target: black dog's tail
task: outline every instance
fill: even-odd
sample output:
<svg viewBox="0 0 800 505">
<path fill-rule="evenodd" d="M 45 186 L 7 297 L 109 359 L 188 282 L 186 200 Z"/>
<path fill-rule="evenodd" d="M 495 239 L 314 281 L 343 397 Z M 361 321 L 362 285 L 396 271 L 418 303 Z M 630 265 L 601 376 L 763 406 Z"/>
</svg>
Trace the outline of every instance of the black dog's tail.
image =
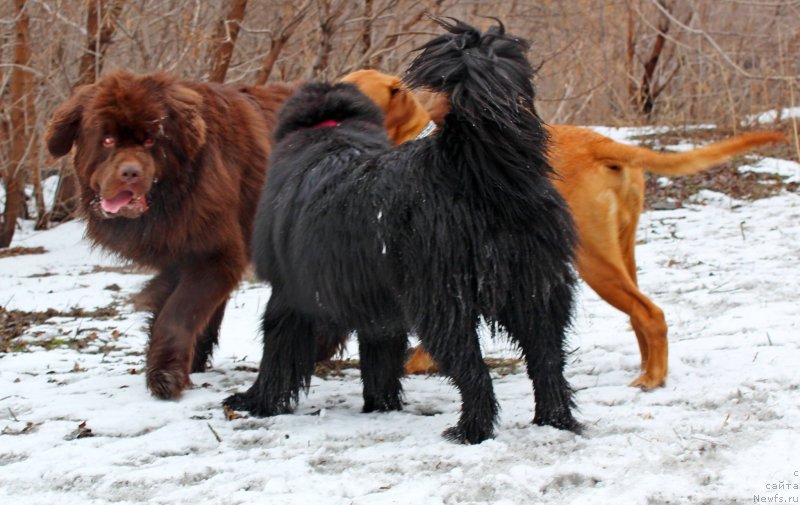
<svg viewBox="0 0 800 505">
<path fill-rule="evenodd" d="M 548 176 L 551 170 L 546 160 L 547 134 L 534 108 L 533 68 L 525 56 L 529 46 L 526 41 L 506 34 L 502 24 L 482 33 L 475 28 L 455 19 L 449 22 L 439 18 L 433 19 L 450 32 L 430 41 L 421 48 L 421 52 L 411 64 L 404 79 L 411 87 L 424 87 L 447 94 L 451 107 L 438 136 L 438 148 L 468 173 L 452 174 L 454 183 L 463 185 L 466 193 L 494 199 L 528 201 L 541 178 Z"/>
</svg>

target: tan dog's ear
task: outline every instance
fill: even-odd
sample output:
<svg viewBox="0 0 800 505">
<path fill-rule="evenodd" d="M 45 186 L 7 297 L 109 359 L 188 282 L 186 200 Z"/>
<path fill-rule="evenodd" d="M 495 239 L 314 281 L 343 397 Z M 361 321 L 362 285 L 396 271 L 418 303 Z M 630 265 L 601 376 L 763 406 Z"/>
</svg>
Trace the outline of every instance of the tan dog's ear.
<svg viewBox="0 0 800 505">
<path fill-rule="evenodd" d="M 445 117 L 449 111 L 450 107 L 449 99 L 446 95 L 425 90 L 419 92 L 419 99 L 432 121 L 439 126 L 443 125 Z"/>
<path fill-rule="evenodd" d="M 202 116 L 201 109 L 203 98 L 198 92 L 181 83 L 171 83 L 165 90 L 167 108 L 170 112 L 169 122 L 173 125 L 169 135 L 177 137 L 183 149 L 191 160 L 197 154 L 206 143 L 207 125 Z"/>
<path fill-rule="evenodd" d="M 399 144 L 412 140 L 425 128 L 429 120 L 429 116 L 412 92 L 408 90 L 399 78 L 395 78 L 390 84 L 390 99 L 386 111 L 384 126 L 393 142 Z"/>
<path fill-rule="evenodd" d="M 45 137 L 48 150 L 52 156 L 57 158 L 68 154 L 79 135 L 84 108 L 94 92 L 94 85 L 87 85 L 77 88 L 69 99 L 55 109 L 52 120 L 48 126 Z"/>
</svg>

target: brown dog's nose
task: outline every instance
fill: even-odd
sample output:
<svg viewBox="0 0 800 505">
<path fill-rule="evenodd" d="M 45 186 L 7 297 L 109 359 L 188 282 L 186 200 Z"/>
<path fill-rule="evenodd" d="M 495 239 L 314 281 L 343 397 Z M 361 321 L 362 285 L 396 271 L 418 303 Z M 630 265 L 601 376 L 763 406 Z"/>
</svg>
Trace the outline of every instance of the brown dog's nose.
<svg viewBox="0 0 800 505">
<path fill-rule="evenodd" d="M 141 176 L 143 172 L 142 167 L 138 163 L 132 162 L 125 162 L 120 165 L 118 171 L 118 175 L 121 180 L 125 183 L 132 183 L 137 181 Z"/>
</svg>

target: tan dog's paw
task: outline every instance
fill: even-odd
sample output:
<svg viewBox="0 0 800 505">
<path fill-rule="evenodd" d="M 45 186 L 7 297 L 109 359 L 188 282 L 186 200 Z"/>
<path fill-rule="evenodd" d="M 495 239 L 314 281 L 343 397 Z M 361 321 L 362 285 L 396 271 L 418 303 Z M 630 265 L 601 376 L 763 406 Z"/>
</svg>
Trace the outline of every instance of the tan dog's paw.
<svg viewBox="0 0 800 505">
<path fill-rule="evenodd" d="M 666 381 L 665 377 L 661 377 L 653 376 L 645 372 L 640 375 L 640 376 L 628 385 L 631 387 L 637 387 L 643 390 L 647 391 L 655 389 L 664 386 Z"/>
</svg>

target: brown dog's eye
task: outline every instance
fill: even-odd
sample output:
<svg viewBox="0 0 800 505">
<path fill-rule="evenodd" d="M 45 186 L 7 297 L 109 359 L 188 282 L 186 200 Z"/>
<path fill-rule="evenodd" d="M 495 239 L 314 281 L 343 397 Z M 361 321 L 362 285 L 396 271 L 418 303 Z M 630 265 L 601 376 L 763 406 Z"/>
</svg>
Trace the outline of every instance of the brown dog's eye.
<svg viewBox="0 0 800 505">
<path fill-rule="evenodd" d="M 148 148 L 153 146 L 154 142 L 155 141 L 151 138 L 146 138 L 143 142 L 143 146 Z"/>
<path fill-rule="evenodd" d="M 114 146 L 116 142 L 114 138 L 110 136 L 106 136 L 103 140 L 102 142 L 104 147 L 112 147 Z"/>
<path fill-rule="evenodd" d="M 398 87 L 394 87 L 390 89 L 390 96 L 393 97 L 401 91 L 401 88 Z"/>
</svg>

